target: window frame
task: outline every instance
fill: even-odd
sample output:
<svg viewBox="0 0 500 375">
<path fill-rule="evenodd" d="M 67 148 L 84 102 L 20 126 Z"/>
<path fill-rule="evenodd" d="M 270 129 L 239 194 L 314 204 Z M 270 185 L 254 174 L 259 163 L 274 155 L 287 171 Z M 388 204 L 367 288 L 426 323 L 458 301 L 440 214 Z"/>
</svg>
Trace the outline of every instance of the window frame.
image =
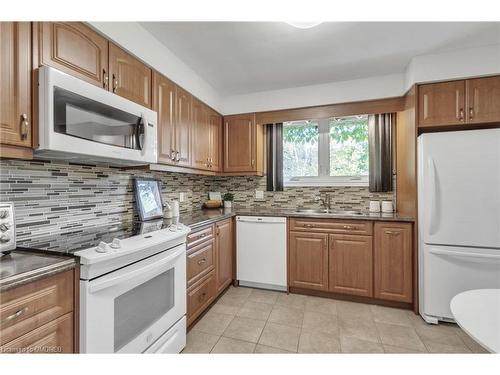
<svg viewBox="0 0 500 375">
<path fill-rule="evenodd" d="M 287 180 L 283 176 L 283 187 L 305 187 L 346 186 L 365 187 L 369 186 L 369 176 L 330 176 L 330 118 L 325 118 L 323 119 L 310 119 L 310 121 L 316 121 L 318 124 L 319 137 L 318 144 L 318 176 L 313 176 L 293 177 Z"/>
</svg>

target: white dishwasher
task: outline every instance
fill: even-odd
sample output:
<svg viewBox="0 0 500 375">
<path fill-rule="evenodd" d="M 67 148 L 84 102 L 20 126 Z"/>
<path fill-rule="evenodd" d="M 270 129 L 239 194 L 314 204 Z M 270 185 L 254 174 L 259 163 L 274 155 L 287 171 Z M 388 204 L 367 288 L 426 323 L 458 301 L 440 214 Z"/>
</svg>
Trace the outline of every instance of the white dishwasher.
<svg viewBox="0 0 500 375">
<path fill-rule="evenodd" d="M 237 260 L 237 273 L 236 277 L 240 285 L 245 286 L 285 291 L 287 288 L 287 262 L 286 231 L 286 217 L 236 216 L 237 236 L 237 246 L 236 250 Z"/>
</svg>

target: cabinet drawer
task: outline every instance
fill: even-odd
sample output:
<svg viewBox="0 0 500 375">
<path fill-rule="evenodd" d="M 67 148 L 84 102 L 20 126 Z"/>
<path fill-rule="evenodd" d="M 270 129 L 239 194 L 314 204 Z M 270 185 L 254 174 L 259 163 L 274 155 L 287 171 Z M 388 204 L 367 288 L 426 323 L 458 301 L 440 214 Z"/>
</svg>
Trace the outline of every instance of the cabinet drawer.
<svg viewBox="0 0 500 375">
<path fill-rule="evenodd" d="M 187 274 L 188 286 L 192 285 L 195 281 L 214 268 L 214 245 L 215 241 L 213 239 L 209 241 L 204 242 L 197 246 L 189 250 L 187 256 Z"/>
<path fill-rule="evenodd" d="M 187 292 L 187 322 L 188 326 L 208 307 L 213 300 L 215 296 L 216 288 L 215 272 L 211 271 L 208 275 L 203 278 L 200 282 L 192 286 Z"/>
<path fill-rule="evenodd" d="M 71 312 L 50 322 L 0 347 L 0 353 L 73 353 L 73 315 Z"/>
<path fill-rule="evenodd" d="M 373 223 L 369 221 L 347 220 L 316 219 L 301 218 L 292 218 L 290 221 L 290 230 L 299 231 L 305 231 L 309 232 L 312 231 L 320 233 L 356 234 L 368 235 L 372 235 L 373 231 Z"/>
<path fill-rule="evenodd" d="M 213 239 L 214 235 L 214 226 L 212 223 L 212 225 L 199 229 L 194 232 L 191 232 L 187 237 L 187 245 L 188 249 L 192 248 L 197 245 L 203 242 Z"/>
<path fill-rule="evenodd" d="M 4 292 L 0 296 L 1 303 L 0 312 L 0 346 L 23 335 L 71 311 L 73 307 L 73 270 L 63 273 Z"/>
</svg>

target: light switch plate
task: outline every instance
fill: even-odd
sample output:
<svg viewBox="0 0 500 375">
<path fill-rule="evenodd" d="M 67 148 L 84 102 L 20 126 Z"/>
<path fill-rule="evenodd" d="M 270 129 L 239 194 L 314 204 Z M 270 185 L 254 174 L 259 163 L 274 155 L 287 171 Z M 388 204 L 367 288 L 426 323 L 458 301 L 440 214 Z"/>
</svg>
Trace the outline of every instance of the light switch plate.
<svg viewBox="0 0 500 375">
<path fill-rule="evenodd" d="M 264 199 L 264 191 L 262 191 L 256 190 L 255 193 L 255 198 L 258 199 Z"/>
<path fill-rule="evenodd" d="M 182 192 L 180 193 L 179 194 L 179 202 L 184 202 L 184 193 Z"/>
</svg>

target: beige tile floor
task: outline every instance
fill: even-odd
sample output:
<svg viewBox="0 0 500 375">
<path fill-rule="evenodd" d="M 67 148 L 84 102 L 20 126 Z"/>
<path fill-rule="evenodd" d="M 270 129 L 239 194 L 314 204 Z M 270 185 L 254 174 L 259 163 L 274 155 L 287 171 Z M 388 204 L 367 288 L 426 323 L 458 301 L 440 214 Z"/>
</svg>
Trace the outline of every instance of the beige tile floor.
<svg viewBox="0 0 500 375">
<path fill-rule="evenodd" d="M 428 325 L 418 316 L 411 311 L 337 300 L 240 287 L 230 287 L 225 293 L 196 324 L 187 335 L 187 346 L 182 353 L 482 353 L 486 351 L 466 335 L 458 326 L 451 324 Z"/>
</svg>

